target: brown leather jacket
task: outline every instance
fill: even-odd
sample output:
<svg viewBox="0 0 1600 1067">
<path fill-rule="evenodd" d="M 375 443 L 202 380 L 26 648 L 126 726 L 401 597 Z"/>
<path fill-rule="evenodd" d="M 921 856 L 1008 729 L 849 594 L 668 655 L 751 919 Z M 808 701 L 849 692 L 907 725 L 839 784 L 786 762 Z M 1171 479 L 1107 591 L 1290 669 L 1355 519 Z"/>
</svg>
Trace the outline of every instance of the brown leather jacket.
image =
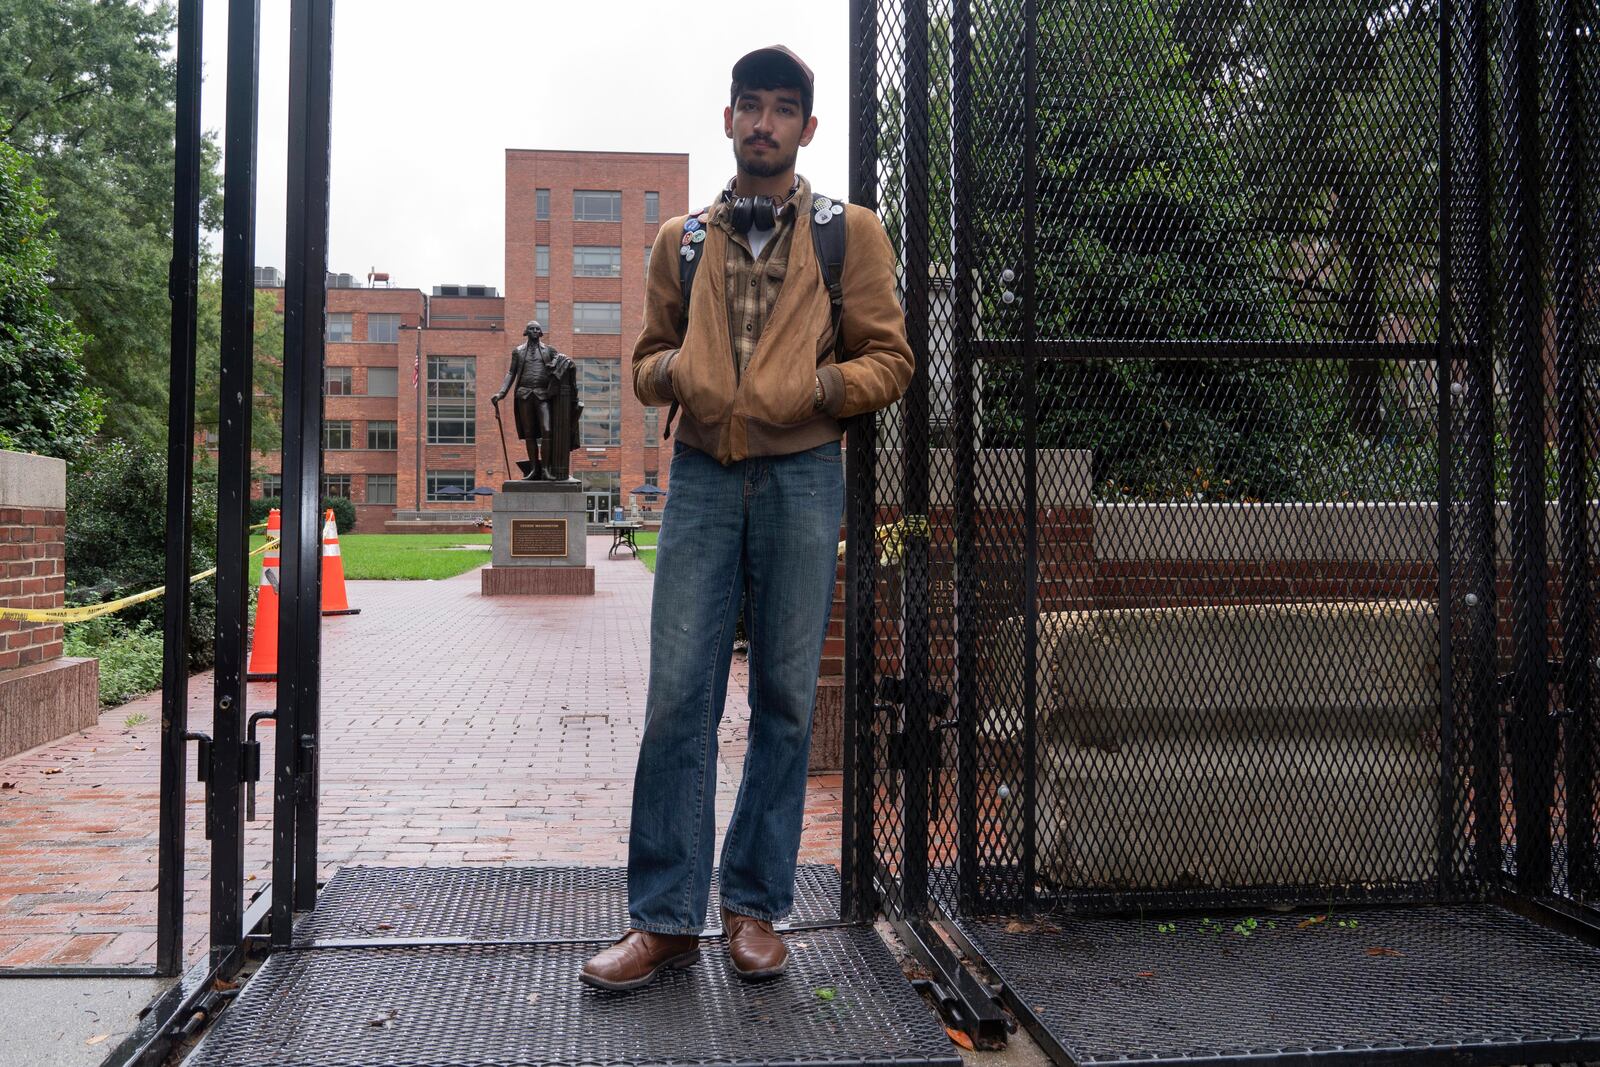
<svg viewBox="0 0 1600 1067">
<path fill-rule="evenodd" d="M 746 370 L 736 373 L 724 282 L 729 236 L 715 220 L 728 206 L 718 200 L 704 241 L 695 246 L 704 259 L 696 273 L 687 330 L 679 336 L 680 305 L 679 252 L 686 214 L 667 220 L 658 232 L 651 255 L 643 324 L 630 363 L 635 394 L 646 406 L 663 406 L 676 398 L 681 406 L 676 438 L 715 456 L 725 466 L 754 455 L 782 455 L 810 448 L 843 435 L 840 419 L 886 407 L 901 396 L 909 384 L 915 366 L 897 293 L 893 250 L 875 213 L 851 204 L 830 225 L 847 224 L 846 260 L 842 274 L 842 364 L 835 361 L 829 304 L 809 227 L 814 224 L 810 210 L 797 211 L 786 277 Z M 824 411 L 813 410 L 816 379 L 824 384 Z M 800 204 L 811 203 L 810 185 L 802 179 Z"/>
</svg>

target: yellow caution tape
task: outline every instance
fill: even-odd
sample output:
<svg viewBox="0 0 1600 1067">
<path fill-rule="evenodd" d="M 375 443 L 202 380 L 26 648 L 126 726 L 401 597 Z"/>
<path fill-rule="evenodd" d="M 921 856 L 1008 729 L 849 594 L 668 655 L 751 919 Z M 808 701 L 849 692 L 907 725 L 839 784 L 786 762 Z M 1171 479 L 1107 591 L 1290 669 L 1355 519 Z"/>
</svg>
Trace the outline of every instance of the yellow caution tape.
<svg viewBox="0 0 1600 1067">
<path fill-rule="evenodd" d="M 112 601 L 80 607 L 44 609 L 28 609 L 0 607 L 0 619 L 7 619 L 38 623 L 70 623 L 81 622 L 119 611 L 129 606 L 156 598 L 164 594 L 167 587 L 163 586 Z M 279 546 L 280 540 L 270 538 L 264 545 L 250 552 L 249 556 L 259 555 Z M 191 585 L 214 575 L 217 569 L 213 567 L 189 578 Z M 262 523 L 250 528 L 256 529 L 266 525 Z"/>
</svg>

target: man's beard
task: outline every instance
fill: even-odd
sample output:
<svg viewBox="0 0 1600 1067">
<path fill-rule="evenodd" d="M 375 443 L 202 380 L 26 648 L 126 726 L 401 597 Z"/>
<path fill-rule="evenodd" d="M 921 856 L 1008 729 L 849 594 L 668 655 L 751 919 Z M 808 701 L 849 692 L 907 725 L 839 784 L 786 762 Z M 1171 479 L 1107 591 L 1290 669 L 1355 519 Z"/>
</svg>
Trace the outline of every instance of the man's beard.
<svg viewBox="0 0 1600 1067">
<path fill-rule="evenodd" d="M 735 145 L 736 164 L 746 172 L 755 177 L 766 178 L 784 174 L 795 166 L 798 148 L 784 157 L 779 156 L 774 152 L 765 157 L 747 157 L 741 150 L 741 146 Z"/>
</svg>

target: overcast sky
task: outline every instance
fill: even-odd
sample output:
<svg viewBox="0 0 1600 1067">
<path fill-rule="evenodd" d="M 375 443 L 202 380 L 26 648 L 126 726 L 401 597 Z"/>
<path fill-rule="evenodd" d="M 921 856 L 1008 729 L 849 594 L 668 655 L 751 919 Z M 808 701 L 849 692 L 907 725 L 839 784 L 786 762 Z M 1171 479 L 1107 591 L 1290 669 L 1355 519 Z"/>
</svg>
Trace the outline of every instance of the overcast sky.
<svg viewBox="0 0 1600 1067">
<path fill-rule="evenodd" d="M 690 197 L 699 207 L 734 173 L 731 143 L 722 132 L 732 62 L 752 48 L 783 42 L 816 72 L 817 137 L 799 153 L 798 167 L 822 192 L 847 195 L 847 0 L 824 0 L 794 8 L 657 0 L 336 0 L 335 13 L 329 268 L 364 278 L 370 268 L 389 272 L 395 285 L 424 288 L 441 283 L 484 283 L 503 287 L 504 153 L 507 148 L 679 152 L 690 155 Z M 262 0 L 256 263 L 284 267 L 289 0 Z M 222 137 L 225 114 L 227 0 L 205 0 L 204 126 Z M 690 205 L 663 203 L 663 218 Z"/>
</svg>

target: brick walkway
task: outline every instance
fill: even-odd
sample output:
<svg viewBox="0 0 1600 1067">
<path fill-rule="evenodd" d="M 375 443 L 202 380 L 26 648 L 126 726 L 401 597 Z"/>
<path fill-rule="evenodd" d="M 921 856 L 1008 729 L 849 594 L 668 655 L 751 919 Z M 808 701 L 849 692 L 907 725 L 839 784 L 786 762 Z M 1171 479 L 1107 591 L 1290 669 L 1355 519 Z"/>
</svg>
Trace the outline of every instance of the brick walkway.
<svg viewBox="0 0 1600 1067">
<path fill-rule="evenodd" d="M 590 537 L 587 553 L 596 570 L 596 596 L 568 598 L 483 598 L 477 571 L 436 582 L 352 582 L 349 597 L 363 614 L 324 620 L 321 877 L 345 865 L 624 864 L 632 778 L 646 697 L 651 575 L 633 559 L 605 559 L 609 538 Z M 1 762 L 0 823 L 0 965 L 83 963 L 101 965 L 154 962 L 160 696 L 152 694 L 102 714 L 96 728 Z M 718 785 L 719 836 L 731 812 L 743 760 L 748 711 L 745 662 L 736 656 L 720 738 Z M 204 949 L 208 887 L 201 786 L 191 781 L 185 931 L 190 959 Z M 838 862 L 841 778 L 813 776 L 800 862 Z M 247 841 L 246 873 L 263 882 L 269 877 L 270 786 L 263 782 Z M 191 725 L 210 733 L 211 679 L 208 673 L 191 681 Z M 275 699 L 271 682 L 250 685 L 249 711 L 265 710 Z M 272 726 L 263 723 L 264 763 L 271 764 Z"/>
</svg>

